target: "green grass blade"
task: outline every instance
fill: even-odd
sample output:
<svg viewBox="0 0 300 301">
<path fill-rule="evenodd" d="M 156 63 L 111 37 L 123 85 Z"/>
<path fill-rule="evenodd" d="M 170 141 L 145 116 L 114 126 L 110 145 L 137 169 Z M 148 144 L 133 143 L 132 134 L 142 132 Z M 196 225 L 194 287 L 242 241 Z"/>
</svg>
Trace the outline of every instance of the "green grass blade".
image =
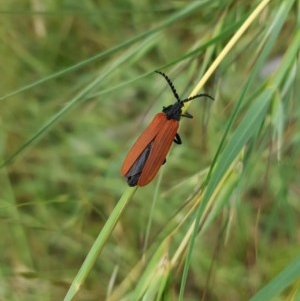
<svg viewBox="0 0 300 301">
<path fill-rule="evenodd" d="M 63 301 L 69 301 L 74 300 L 77 294 L 94 265 L 106 242 L 109 238 L 120 217 L 125 209 L 130 199 L 131 199 L 137 188 L 128 188 L 123 195 L 115 207 L 98 236 L 88 254 L 77 274 L 72 283 Z"/>
<path fill-rule="evenodd" d="M 81 62 L 70 67 L 57 72 L 40 80 L 34 82 L 18 89 L 1 97 L 0 96 L 0 101 L 8 98 L 18 94 L 48 81 L 74 71 L 86 65 L 98 60 L 101 60 L 129 46 L 139 41 L 148 37 L 155 33 L 160 31 L 165 28 L 187 16 L 200 6 L 204 5 L 206 1 L 196 1 L 184 7 L 184 9 L 173 15 L 161 24 L 154 28 L 144 32 L 138 35 L 131 39 L 129 39 L 122 43 L 110 49 Z"/>
<path fill-rule="evenodd" d="M 293 1 L 288 2 L 284 2 L 278 12 L 271 24 L 270 38 L 266 43 L 261 55 L 255 65 L 238 101 L 221 142 L 216 155 L 210 172 L 208 176 L 209 181 L 202 201 L 201 202 L 196 215 L 196 224 L 198 225 L 203 214 L 206 206 L 218 183 L 230 165 L 238 155 L 249 139 L 254 135 L 261 125 L 271 102 L 271 98 L 274 92 L 273 89 L 263 91 L 259 97 L 255 101 L 248 111 L 240 124 L 234 133 L 230 141 L 221 154 L 221 152 L 225 139 L 234 120 L 238 112 L 244 96 L 251 85 L 259 69 L 269 54 L 277 38 L 287 16 L 289 11 L 292 7 Z M 179 299 L 182 300 L 183 296 L 183 292 L 187 278 L 187 275 L 191 258 L 191 255 L 195 241 L 198 229 L 195 227 L 193 236 L 192 236 L 183 272 L 180 295 Z"/>
<path fill-rule="evenodd" d="M 272 280 L 258 292 L 252 297 L 248 300 L 251 301 L 260 301 L 271 300 L 285 289 L 294 282 L 298 280 L 299 280 L 300 274 L 300 257 L 298 257 L 282 271 Z"/>
<path fill-rule="evenodd" d="M 123 55 L 113 62 L 112 66 L 107 69 L 107 70 L 97 77 L 81 91 L 73 98 L 58 112 L 53 116 L 35 133 L 22 145 L 14 152 L 0 164 L 0 168 L 6 165 L 12 161 L 29 146 L 36 142 L 41 138 L 66 114 L 73 108 L 86 98 L 84 97 L 96 87 L 112 72 L 117 68 L 118 68 L 128 60 L 134 54 L 132 53 L 137 51 L 135 49 L 131 49 Z M 145 43 L 142 43 L 139 47 L 143 47 Z"/>
</svg>

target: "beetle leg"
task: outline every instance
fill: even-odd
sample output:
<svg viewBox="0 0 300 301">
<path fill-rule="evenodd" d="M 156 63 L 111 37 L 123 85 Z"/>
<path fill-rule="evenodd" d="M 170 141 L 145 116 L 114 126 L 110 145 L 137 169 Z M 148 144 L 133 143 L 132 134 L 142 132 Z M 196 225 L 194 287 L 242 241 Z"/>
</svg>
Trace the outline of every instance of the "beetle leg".
<svg viewBox="0 0 300 301">
<path fill-rule="evenodd" d="M 176 133 L 176 135 L 174 139 L 174 143 L 178 144 L 182 144 L 182 141 L 178 133 Z"/>
</svg>

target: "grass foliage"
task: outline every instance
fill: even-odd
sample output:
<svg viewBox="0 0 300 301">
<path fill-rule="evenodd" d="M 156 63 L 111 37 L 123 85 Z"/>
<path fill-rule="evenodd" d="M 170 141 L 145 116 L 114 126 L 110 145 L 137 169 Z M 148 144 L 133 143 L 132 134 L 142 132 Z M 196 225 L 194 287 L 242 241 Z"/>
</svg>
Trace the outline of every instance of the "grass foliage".
<svg viewBox="0 0 300 301">
<path fill-rule="evenodd" d="M 300 300 L 300 134 L 299 77 L 300 21 L 300 3 L 294 0 L 230 1 L 173 1 L 169 2 L 133 1 L 5 1 L 0 4 L 1 72 L 0 159 L 0 215 L 1 239 L 0 300 L 7 300 L 162 300 L 229 300 L 273 301 Z M 216 101 L 194 100 L 188 110 L 195 118 L 181 121 L 180 132 L 184 145 L 174 146 L 155 180 L 144 188 L 128 188 L 119 171 L 123 159 L 131 144 L 161 108 L 175 101 L 165 79 L 155 74 L 154 70 L 162 70 L 171 78 L 180 96 L 185 97 L 205 91 L 214 97 Z"/>
</svg>

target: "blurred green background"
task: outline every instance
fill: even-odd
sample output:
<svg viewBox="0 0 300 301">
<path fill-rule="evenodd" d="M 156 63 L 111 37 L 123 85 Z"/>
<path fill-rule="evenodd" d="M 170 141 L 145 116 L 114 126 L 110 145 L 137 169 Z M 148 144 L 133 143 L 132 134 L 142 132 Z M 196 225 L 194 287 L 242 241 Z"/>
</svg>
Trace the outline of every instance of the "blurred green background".
<svg viewBox="0 0 300 301">
<path fill-rule="evenodd" d="M 143 0 L 83 1 L 1 0 L 0 7 L 1 100 L 0 127 L 1 176 L 0 205 L 1 253 L 0 300 L 62 300 L 96 237 L 127 186 L 119 171 L 123 159 L 132 143 L 162 107 L 175 101 L 165 79 L 153 71 L 160 70 L 169 75 L 181 97 L 187 98 L 204 73 L 242 23 L 261 1 L 178 1 L 158 2 Z M 238 160 L 240 164 L 235 176 L 224 180 L 218 188 L 218 208 L 213 207 L 214 216 L 206 230 L 196 240 L 183 300 L 247 300 L 299 256 L 300 223 L 299 48 L 299 1 L 272 1 L 241 38 L 202 89 L 216 99 L 213 103 L 208 100 L 195 100 L 188 109 L 195 119 L 182 120 L 180 130 L 183 146 L 174 146 L 159 176 L 148 186 L 138 190 L 110 238 L 78 296 L 78 300 L 105 300 L 124 279 L 129 280 L 130 271 L 143 257 L 148 246 L 160 242 L 159 234 L 175 216 L 180 220 L 180 209 L 202 184 L 220 146 L 235 145 L 234 133 L 263 91 L 274 91 L 258 127 L 244 144 Z M 183 263 L 171 270 L 162 300 L 177 300 L 181 284 Z M 272 300 L 300 300 L 299 280 Z M 180 241 L 184 235 L 182 231 L 174 240 Z M 137 280 L 132 280 L 130 289 L 134 290 Z M 136 300 L 127 296 L 124 290 L 123 300 Z M 234 113 L 238 102 L 241 108 Z M 249 82 L 249 89 L 243 92 Z"/>
</svg>

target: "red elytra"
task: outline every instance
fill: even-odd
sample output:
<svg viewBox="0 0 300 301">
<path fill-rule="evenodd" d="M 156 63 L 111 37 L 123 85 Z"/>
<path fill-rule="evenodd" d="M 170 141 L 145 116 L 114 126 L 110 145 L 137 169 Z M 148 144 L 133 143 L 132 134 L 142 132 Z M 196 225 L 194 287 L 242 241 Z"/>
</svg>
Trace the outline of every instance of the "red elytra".
<svg viewBox="0 0 300 301">
<path fill-rule="evenodd" d="M 173 141 L 178 144 L 181 144 L 181 139 L 177 132 L 178 130 L 180 118 L 182 117 L 193 118 L 188 112 L 182 114 L 182 109 L 184 103 L 196 98 L 205 97 L 213 98 L 207 94 L 199 94 L 180 101 L 180 99 L 170 79 L 163 72 L 156 71 L 166 79 L 177 101 L 173 104 L 163 108 L 162 112 L 157 114 L 149 125 L 136 141 L 129 151 L 123 162 L 121 169 L 121 174 L 127 178 L 127 182 L 129 186 L 145 186 L 153 180 L 161 166 L 166 162 L 166 157 L 171 147 Z"/>
</svg>

